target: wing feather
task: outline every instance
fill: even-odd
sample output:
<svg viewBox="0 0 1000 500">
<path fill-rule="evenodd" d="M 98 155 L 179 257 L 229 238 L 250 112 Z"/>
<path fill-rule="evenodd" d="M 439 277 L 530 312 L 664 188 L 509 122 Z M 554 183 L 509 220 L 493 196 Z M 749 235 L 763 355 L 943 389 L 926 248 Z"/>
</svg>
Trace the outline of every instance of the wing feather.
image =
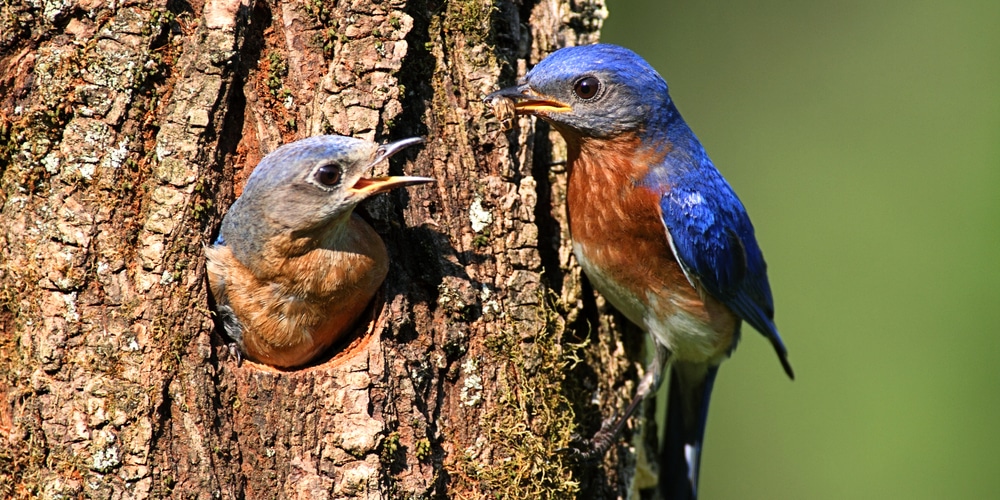
<svg viewBox="0 0 1000 500">
<path fill-rule="evenodd" d="M 787 351 L 773 321 L 774 311 L 773 300 L 766 272 L 766 264 L 756 240 L 752 224 L 740 200 L 714 167 L 710 166 L 670 182 L 671 188 L 662 194 L 660 201 L 661 214 L 674 254 L 692 285 L 722 302 L 741 318 L 770 340 L 789 376 L 793 376 L 787 357 Z"/>
</svg>

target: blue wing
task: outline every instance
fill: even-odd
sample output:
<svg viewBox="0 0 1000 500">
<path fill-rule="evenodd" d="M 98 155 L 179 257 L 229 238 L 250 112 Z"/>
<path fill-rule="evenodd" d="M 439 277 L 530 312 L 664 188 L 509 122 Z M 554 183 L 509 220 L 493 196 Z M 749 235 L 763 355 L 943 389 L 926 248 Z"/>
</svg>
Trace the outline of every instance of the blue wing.
<svg viewBox="0 0 1000 500">
<path fill-rule="evenodd" d="M 766 263 L 756 241 L 752 224 L 741 202 L 728 184 L 705 156 L 701 156 L 699 168 L 672 169 L 667 184 L 672 187 L 661 195 L 660 206 L 663 222 L 670 236 L 675 255 L 692 283 L 723 303 L 771 341 L 788 375 L 793 378 L 793 372 L 787 360 L 787 351 L 773 322 L 774 309 L 772 296 L 766 272 Z"/>
</svg>

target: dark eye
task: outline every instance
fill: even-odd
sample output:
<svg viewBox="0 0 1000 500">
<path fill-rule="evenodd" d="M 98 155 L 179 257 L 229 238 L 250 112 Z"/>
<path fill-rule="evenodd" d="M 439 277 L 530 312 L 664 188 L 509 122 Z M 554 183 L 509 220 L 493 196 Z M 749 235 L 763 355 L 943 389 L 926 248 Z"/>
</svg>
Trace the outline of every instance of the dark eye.
<svg viewBox="0 0 1000 500">
<path fill-rule="evenodd" d="M 579 98 L 583 99 L 591 99 L 598 93 L 600 83 L 597 78 L 590 76 L 589 77 L 585 77 L 577 81 L 574 86 L 574 91 Z"/>
<path fill-rule="evenodd" d="M 339 166 L 332 164 L 326 164 L 317 168 L 314 175 L 316 182 L 324 186 L 334 186 L 340 182 L 342 175 L 342 171 Z"/>
</svg>

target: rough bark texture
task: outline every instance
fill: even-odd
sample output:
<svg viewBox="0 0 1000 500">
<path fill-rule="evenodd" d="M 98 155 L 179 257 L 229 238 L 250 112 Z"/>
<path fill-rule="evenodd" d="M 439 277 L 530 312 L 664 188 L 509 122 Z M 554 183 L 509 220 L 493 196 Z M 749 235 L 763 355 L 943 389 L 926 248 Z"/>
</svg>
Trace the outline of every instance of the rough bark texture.
<svg viewBox="0 0 1000 500">
<path fill-rule="evenodd" d="M 353 2 L 257 0 L 156 0 L 108 4 L 91 0 L 13 1 L 0 9 L 0 427 L 0 497 L 201 498 L 607 498 L 628 496 L 643 479 L 634 448 L 619 445 L 601 464 L 576 464 L 558 449 L 569 445 L 573 432 L 588 437 L 623 404 L 634 386 L 638 345 L 623 345 L 571 258 L 564 207 L 563 149 L 544 126 L 525 118 L 508 134 L 488 114 L 481 96 L 512 81 L 556 47 L 595 42 L 605 11 L 600 1 L 543 0 L 534 2 L 360 0 Z M 247 361 L 239 363 L 212 322 L 202 252 L 255 163 L 282 143 L 325 132 L 379 140 L 424 135 L 426 147 L 382 169 L 436 177 L 439 183 L 380 196 L 360 209 L 386 241 L 393 265 L 366 327 L 324 361 L 306 369 L 281 372 Z"/>
</svg>

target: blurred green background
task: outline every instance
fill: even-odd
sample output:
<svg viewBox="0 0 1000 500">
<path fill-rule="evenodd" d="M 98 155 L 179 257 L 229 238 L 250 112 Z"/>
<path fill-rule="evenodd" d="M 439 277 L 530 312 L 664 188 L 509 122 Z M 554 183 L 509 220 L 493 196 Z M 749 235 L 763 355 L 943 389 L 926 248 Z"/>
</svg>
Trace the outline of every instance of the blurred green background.
<svg viewBox="0 0 1000 500">
<path fill-rule="evenodd" d="M 1000 499 L 1000 132 L 1000 1 L 820 1 L 690 1 L 679 2 L 611 0 L 602 41 L 625 45 L 642 54 L 666 78 L 679 109 L 749 209 L 768 262 L 780 326 L 799 379 L 789 383 L 768 344 L 748 327 L 739 350 L 720 372 L 708 426 L 701 481 L 702 499 Z"/>
</svg>

